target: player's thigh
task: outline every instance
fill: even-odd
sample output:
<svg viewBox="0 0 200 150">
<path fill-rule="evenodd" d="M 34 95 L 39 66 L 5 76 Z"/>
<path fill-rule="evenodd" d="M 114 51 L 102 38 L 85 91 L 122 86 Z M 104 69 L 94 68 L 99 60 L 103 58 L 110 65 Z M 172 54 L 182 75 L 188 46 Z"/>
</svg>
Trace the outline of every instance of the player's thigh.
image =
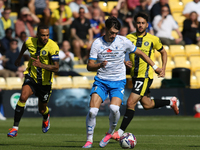
<svg viewBox="0 0 200 150">
<path fill-rule="evenodd" d="M 135 109 L 135 107 L 137 103 L 141 98 L 142 97 L 138 94 L 131 92 L 131 94 L 130 94 L 128 99 L 127 102 L 127 108 L 130 109 Z"/>
<path fill-rule="evenodd" d="M 30 96 L 34 93 L 33 92 L 30 86 L 31 85 L 23 85 L 22 87 L 20 99 L 21 102 L 26 102 L 29 97 Z"/>
<path fill-rule="evenodd" d="M 96 93 L 94 93 L 91 95 L 90 106 L 91 107 L 99 108 L 102 102 L 102 98 Z"/>
</svg>

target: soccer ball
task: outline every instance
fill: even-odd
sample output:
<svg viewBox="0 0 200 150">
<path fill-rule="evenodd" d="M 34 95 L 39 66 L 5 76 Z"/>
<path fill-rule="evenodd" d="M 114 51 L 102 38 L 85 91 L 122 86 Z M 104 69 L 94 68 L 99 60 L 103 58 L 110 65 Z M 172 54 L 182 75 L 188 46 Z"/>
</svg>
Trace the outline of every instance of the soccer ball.
<svg viewBox="0 0 200 150">
<path fill-rule="evenodd" d="M 124 133 L 120 138 L 119 142 L 121 147 L 125 149 L 129 149 L 127 148 L 131 149 L 135 147 L 137 143 L 136 137 L 131 133 Z"/>
</svg>

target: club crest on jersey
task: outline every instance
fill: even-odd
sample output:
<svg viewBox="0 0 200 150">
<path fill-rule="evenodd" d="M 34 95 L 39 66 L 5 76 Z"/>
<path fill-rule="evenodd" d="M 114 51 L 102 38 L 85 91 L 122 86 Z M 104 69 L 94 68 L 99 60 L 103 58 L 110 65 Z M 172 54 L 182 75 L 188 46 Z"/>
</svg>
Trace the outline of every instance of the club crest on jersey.
<svg viewBox="0 0 200 150">
<path fill-rule="evenodd" d="M 42 55 L 46 55 L 46 51 L 44 49 L 42 52 Z"/>
<path fill-rule="evenodd" d="M 144 44 L 146 46 L 150 45 L 148 44 L 150 43 L 146 41 Z"/>
<path fill-rule="evenodd" d="M 108 49 L 107 51 L 108 53 L 112 52 L 112 50 Z"/>
</svg>

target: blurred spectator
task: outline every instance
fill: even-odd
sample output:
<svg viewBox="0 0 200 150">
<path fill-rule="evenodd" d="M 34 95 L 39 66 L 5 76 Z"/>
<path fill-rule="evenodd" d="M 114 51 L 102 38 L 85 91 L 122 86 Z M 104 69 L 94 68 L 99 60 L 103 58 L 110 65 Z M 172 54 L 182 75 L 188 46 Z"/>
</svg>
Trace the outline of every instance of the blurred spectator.
<svg viewBox="0 0 200 150">
<path fill-rule="evenodd" d="M 35 37 L 35 35 L 33 25 L 36 24 L 40 23 L 40 20 L 39 19 L 35 14 L 31 13 L 28 7 L 23 7 L 22 9 L 21 7 L 19 19 L 18 18 L 15 24 L 15 28 L 16 36 L 18 36 L 19 37 L 21 32 L 23 31 L 26 32 L 26 33 L 28 37 L 32 36 L 30 37 Z"/>
<path fill-rule="evenodd" d="M 100 16 L 104 18 L 102 19 L 105 20 L 105 14 L 101 9 L 99 6 L 99 0 L 92 0 L 92 2 L 91 6 L 88 6 L 89 13 L 92 14 L 93 10 L 94 9 L 98 8 L 100 11 Z"/>
<path fill-rule="evenodd" d="M 161 11 L 161 15 L 156 15 L 153 21 L 153 26 L 156 32 L 155 35 L 159 37 L 163 45 L 175 45 L 177 44 L 184 45 L 184 43 L 181 32 L 179 31 L 178 26 L 176 22 L 173 18 L 172 15 L 169 14 L 169 8 L 166 6 L 162 6 Z M 179 37 L 178 39 L 174 39 L 171 34 L 172 30 L 175 30 L 177 33 Z"/>
<path fill-rule="evenodd" d="M 142 12 L 148 15 L 149 20 L 151 20 L 150 17 L 150 11 L 148 9 L 147 0 L 140 0 L 140 6 L 137 6 L 134 11 L 134 15 L 138 13 L 138 12 Z"/>
<path fill-rule="evenodd" d="M 149 22 L 148 23 L 148 27 L 146 28 L 146 32 L 150 33 L 150 34 L 154 35 L 154 32 L 152 24 Z"/>
<path fill-rule="evenodd" d="M 140 5 L 140 4 L 139 0 L 127 0 L 127 5 L 129 10 L 132 11 L 138 6 Z"/>
<path fill-rule="evenodd" d="M 117 5 L 116 7 L 112 9 L 110 16 L 114 16 L 114 17 L 118 18 L 118 19 L 122 26 L 124 26 L 128 27 L 128 32 L 133 32 L 135 31 L 133 19 L 133 15 L 132 11 L 129 11 L 127 5 L 126 1 L 124 0 L 119 0 Z"/>
<path fill-rule="evenodd" d="M 198 20 L 200 23 L 200 0 L 193 0 L 192 2 L 188 2 L 185 6 L 185 7 L 183 11 L 183 15 L 187 18 L 189 18 L 191 12 L 195 11 L 196 13 L 197 11 L 198 16 Z"/>
<path fill-rule="evenodd" d="M 169 10 L 169 14 L 171 14 L 171 12 L 168 2 L 168 0 L 160 0 L 160 1 L 154 4 L 150 11 L 150 15 L 151 19 L 150 21 L 152 22 L 155 16 L 160 15 L 161 15 L 161 7 L 163 6 L 167 6 Z"/>
<path fill-rule="evenodd" d="M 70 43 L 67 41 L 63 41 L 61 50 L 59 52 L 59 70 L 56 74 L 56 75 L 63 76 L 81 76 L 81 75 L 74 71 L 73 72 L 74 58 L 74 54 L 70 52 L 70 47 L 71 49 Z"/>
<path fill-rule="evenodd" d="M 21 32 L 20 37 L 16 38 L 18 41 L 18 46 L 19 52 L 20 52 L 24 42 L 25 42 L 27 38 L 26 33 L 27 32 Z M 24 61 L 28 61 L 30 59 L 30 55 L 29 51 L 25 51 L 23 55 L 24 59 Z"/>
<path fill-rule="evenodd" d="M 55 10 L 54 10 L 53 14 L 54 18 L 54 30 L 57 36 L 57 41 L 58 45 L 61 45 L 63 40 L 64 40 L 62 32 L 62 30 L 65 30 L 65 36 L 66 34 L 65 38 L 66 37 L 65 39 L 70 40 L 68 39 L 70 36 L 70 26 L 72 23 L 72 12 L 69 6 L 66 5 L 65 0 L 64 1 L 60 1 L 59 4 L 59 8 Z"/>
<path fill-rule="evenodd" d="M 29 0 L 28 5 L 29 8 L 31 12 L 32 13 L 36 15 L 41 15 L 43 16 L 44 24 L 49 25 L 50 15 L 51 17 L 50 13 L 49 4 L 49 0 Z"/>
<path fill-rule="evenodd" d="M 92 19 L 90 19 L 90 24 L 92 28 L 93 33 L 93 37 L 94 39 L 100 37 L 101 35 L 101 29 L 104 28 L 105 24 L 104 25 L 104 20 L 102 16 L 100 16 L 100 10 L 98 8 L 94 8 L 92 14 Z"/>
<path fill-rule="evenodd" d="M 17 56 L 19 55 L 19 51 L 17 46 L 18 42 L 16 39 L 12 39 L 10 42 L 10 49 L 6 51 L 5 55 L 7 59 L 8 58 L 9 59 L 5 64 L 5 68 L 16 73 L 16 75 L 22 79 L 23 79 L 24 75 L 23 73 L 25 69 L 23 65 L 24 63 L 23 57 L 20 64 L 21 66 L 19 67 L 15 66 L 16 55 Z"/>
<path fill-rule="evenodd" d="M 118 2 L 116 8 L 118 11 L 118 17 L 116 17 L 122 20 L 124 20 L 126 16 L 129 11 L 126 0 L 118 0 Z"/>
<path fill-rule="evenodd" d="M 150 11 L 154 4 L 158 2 L 160 0 L 147 0 L 148 10 Z"/>
<path fill-rule="evenodd" d="M 0 52 L 0 77 L 5 77 L 3 78 L 11 77 L 15 77 L 16 76 L 15 72 L 8 70 L 4 68 L 5 63 L 8 61 L 8 57 L 7 59 L 6 56 L 1 54 Z"/>
<path fill-rule="evenodd" d="M 83 0 L 75 0 L 69 4 L 69 8 L 70 7 L 74 18 L 78 18 L 80 14 L 79 13 L 79 8 L 82 7 L 85 11 L 85 17 L 89 19 L 91 19 L 91 14 L 90 14 L 88 9 L 86 5 L 84 3 L 83 5 Z"/>
<path fill-rule="evenodd" d="M 4 10 L 4 0 L 0 0 L 0 17 L 2 17 L 2 13 Z"/>
<path fill-rule="evenodd" d="M 5 35 L 5 31 L 8 27 L 9 28 L 13 29 L 13 31 L 14 31 L 14 26 L 14 24 L 13 20 L 10 19 L 11 8 L 9 7 L 5 7 L 4 11 L 2 13 L 2 17 L 0 19 L 0 39 L 2 39 Z M 15 32 L 14 32 L 13 33 L 12 35 L 13 39 L 15 36 Z"/>
<path fill-rule="evenodd" d="M 128 33 L 128 27 L 124 26 L 122 26 L 120 30 L 119 35 L 124 36 L 126 36 Z"/>
<path fill-rule="evenodd" d="M 117 18 L 121 25 L 122 26 L 123 26 L 123 22 L 119 17 L 118 11 L 117 8 L 113 8 L 110 13 L 110 16 L 115 16 L 113 17 Z"/>
<path fill-rule="evenodd" d="M 74 53 L 79 59 L 79 63 L 82 64 L 87 60 L 90 48 L 93 41 L 93 34 L 92 29 L 90 25 L 90 20 L 86 18 L 85 17 L 85 12 L 84 8 L 80 7 L 79 12 L 79 18 L 75 19 L 72 24 L 71 26 L 71 30 L 72 44 Z M 83 49 L 81 51 L 81 48 L 85 48 Z M 88 34 L 88 39 L 87 37 Z M 83 54 L 83 58 L 82 56 Z M 82 51 L 83 50 L 85 51 Z"/>
<path fill-rule="evenodd" d="M 197 17 L 198 19 L 198 14 L 195 12 L 191 12 L 189 18 L 189 19 L 184 20 L 183 27 L 183 31 L 182 31 L 184 42 L 185 40 L 185 44 L 197 44 L 200 40 L 200 36 L 199 38 L 198 33 L 200 33 L 200 22 L 198 22 Z"/>
<path fill-rule="evenodd" d="M 6 51 L 10 49 L 10 41 L 12 40 L 12 36 L 13 30 L 11 28 L 7 28 L 9 29 L 6 29 L 5 34 L 5 36 L 1 41 L 2 46 L 4 49 Z M 3 54 L 5 53 L 4 51 Z"/>
</svg>

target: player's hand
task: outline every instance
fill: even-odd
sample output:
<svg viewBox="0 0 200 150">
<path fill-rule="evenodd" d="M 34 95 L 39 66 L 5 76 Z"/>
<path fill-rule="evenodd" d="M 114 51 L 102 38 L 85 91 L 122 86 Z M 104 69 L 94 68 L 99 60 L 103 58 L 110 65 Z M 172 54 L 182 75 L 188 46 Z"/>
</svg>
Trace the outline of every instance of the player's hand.
<svg viewBox="0 0 200 150">
<path fill-rule="evenodd" d="M 39 59 L 39 56 L 37 56 L 37 59 L 36 59 L 32 57 L 30 58 L 33 60 L 32 65 L 36 67 L 40 67 L 41 69 L 41 64 L 42 64 Z"/>
<path fill-rule="evenodd" d="M 105 60 L 100 64 L 100 68 L 105 68 L 105 67 L 107 63 L 107 61 Z"/>
<path fill-rule="evenodd" d="M 158 67 L 155 71 L 156 75 L 157 73 L 159 76 L 162 71 L 162 69 Z"/>
<path fill-rule="evenodd" d="M 165 70 L 162 69 L 161 73 L 157 76 L 159 77 L 165 77 Z"/>
<path fill-rule="evenodd" d="M 21 59 L 17 58 L 15 62 L 15 66 L 20 66 Z"/>
<path fill-rule="evenodd" d="M 125 65 L 129 68 L 132 68 L 132 62 L 130 61 L 125 61 Z"/>
</svg>

